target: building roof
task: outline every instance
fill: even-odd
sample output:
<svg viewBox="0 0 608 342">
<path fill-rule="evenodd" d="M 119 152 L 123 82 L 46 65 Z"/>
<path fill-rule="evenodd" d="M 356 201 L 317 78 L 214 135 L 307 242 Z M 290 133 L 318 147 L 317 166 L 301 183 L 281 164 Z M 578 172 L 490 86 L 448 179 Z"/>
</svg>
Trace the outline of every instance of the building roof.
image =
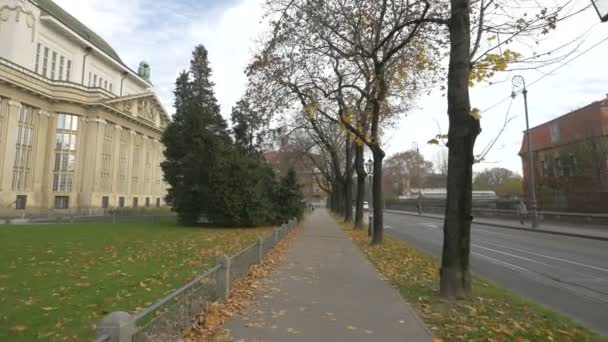
<svg viewBox="0 0 608 342">
<path fill-rule="evenodd" d="M 543 150 L 548 148 L 566 145 L 594 136 L 600 136 L 608 134 L 608 98 L 602 100 L 596 101 L 544 123 L 530 129 L 533 151 Z M 527 153 L 528 144 L 524 130 L 519 156 Z"/>
<path fill-rule="evenodd" d="M 47 13 L 65 25 L 84 39 L 120 63 L 124 65 L 124 64 L 115 50 L 102 38 L 90 29 L 51 0 L 32 0 L 32 2 L 38 6 L 42 11 Z"/>
</svg>

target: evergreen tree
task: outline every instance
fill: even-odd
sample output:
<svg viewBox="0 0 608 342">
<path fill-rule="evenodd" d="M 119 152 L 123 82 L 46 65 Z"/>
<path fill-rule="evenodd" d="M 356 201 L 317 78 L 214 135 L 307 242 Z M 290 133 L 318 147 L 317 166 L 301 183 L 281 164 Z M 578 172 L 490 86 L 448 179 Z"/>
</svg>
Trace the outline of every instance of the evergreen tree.
<svg viewBox="0 0 608 342">
<path fill-rule="evenodd" d="M 265 133 L 264 128 L 265 124 L 262 116 L 251 107 L 247 99 L 245 98 L 239 101 L 232 109 L 231 117 L 233 128 L 233 134 L 235 143 L 238 148 L 250 154 L 260 150 L 262 144 L 263 144 Z"/>
<path fill-rule="evenodd" d="M 166 146 L 165 155 L 166 160 L 162 165 L 166 180 L 170 187 L 168 193 L 167 200 L 178 214 L 180 222 L 187 224 L 195 223 L 201 216 L 207 213 L 209 203 L 211 199 L 210 185 L 214 176 L 220 172 L 217 165 L 223 151 L 230 140 L 226 128 L 226 123 L 220 115 L 219 106 L 213 92 L 213 84 L 210 80 L 211 70 L 208 64 L 206 49 L 201 44 L 194 49 L 190 69 L 190 73 L 182 72 L 176 81 L 175 96 L 175 107 L 176 111 L 173 120 L 167 128 L 163 136 L 163 142 Z"/>
<path fill-rule="evenodd" d="M 165 160 L 162 165 L 166 181 L 170 186 L 166 200 L 178 214 L 180 224 L 194 224 L 203 216 L 215 224 L 227 225 L 252 226 L 284 222 L 294 217 L 301 217 L 303 213 L 303 196 L 293 169 L 279 182 L 272 169 L 258 153 L 265 126 L 261 117 L 251 109 L 246 100 L 241 100 L 233 109 L 232 118 L 236 143 L 230 139 L 226 123 L 220 113 L 220 109 L 214 94 L 207 52 L 201 44 L 194 49 L 189 72 L 181 72 L 175 83 L 175 113 L 173 120 L 165 130 L 162 140 L 165 145 Z"/>
<path fill-rule="evenodd" d="M 283 177 L 280 183 L 277 201 L 278 207 L 278 213 L 280 221 L 286 221 L 295 217 L 299 219 L 304 215 L 305 203 L 301 185 L 297 181 L 297 176 L 295 170 L 290 167 L 285 177 Z"/>
</svg>

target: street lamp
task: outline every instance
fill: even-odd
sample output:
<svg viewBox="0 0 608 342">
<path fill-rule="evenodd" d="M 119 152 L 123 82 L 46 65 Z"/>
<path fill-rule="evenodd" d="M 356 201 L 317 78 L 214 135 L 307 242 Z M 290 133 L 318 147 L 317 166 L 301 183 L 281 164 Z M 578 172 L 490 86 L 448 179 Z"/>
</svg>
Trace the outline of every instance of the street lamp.
<svg viewBox="0 0 608 342">
<path fill-rule="evenodd" d="M 369 206 L 369 210 L 371 213 L 371 208 L 373 208 L 372 201 L 373 201 L 372 186 L 373 165 L 373 160 L 372 162 L 371 157 L 365 164 L 369 181 L 368 202 Z"/>
<path fill-rule="evenodd" d="M 417 142 L 414 142 L 413 145 L 416 151 L 416 158 L 415 162 L 416 168 L 417 184 L 418 188 L 417 205 L 417 209 L 418 215 L 422 215 L 421 191 L 421 187 L 420 166 L 420 156 L 419 147 Z"/>
<path fill-rule="evenodd" d="M 607 22 L 608 20 L 608 0 L 591 0 L 592 3 L 599 17 L 602 22 Z"/>
<path fill-rule="evenodd" d="M 527 91 L 525 80 L 521 75 L 515 75 L 512 80 L 513 89 L 511 97 L 513 98 L 517 97 L 517 92 L 521 89 L 524 99 L 525 112 L 527 145 L 530 182 L 530 208 L 532 212 L 532 227 L 536 228 L 539 226 L 539 222 L 536 199 L 535 188 L 535 176 L 533 160 L 531 134 L 530 134 L 528 114 Z"/>
</svg>

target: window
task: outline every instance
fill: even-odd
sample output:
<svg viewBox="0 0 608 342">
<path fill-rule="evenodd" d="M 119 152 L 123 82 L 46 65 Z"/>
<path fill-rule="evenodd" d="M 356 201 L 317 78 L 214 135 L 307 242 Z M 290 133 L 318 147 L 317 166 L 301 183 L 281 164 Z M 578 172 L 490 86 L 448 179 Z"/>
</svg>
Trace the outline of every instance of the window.
<svg viewBox="0 0 608 342">
<path fill-rule="evenodd" d="M 76 168 L 76 158 L 78 133 L 79 117 L 74 115 L 64 114 L 59 114 L 57 118 L 56 140 L 52 190 L 58 192 L 71 192 L 73 188 L 75 170 Z"/>
<path fill-rule="evenodd" d="M 36 59 L 35 64 L 35 73 L 38 73 L 39 71 L 39 64 L 41 48 L 41 44 L 39 42 L 37 45 Z"/>
<path fill-rule="evenodd" d="M 112 92 L 112 84 L 110 81 L 109 88 L 110 92 Z"/>
<path fill-rule="evenodd" d="M 24 191 L 29 190 L 32 159 L 34 125 L 33 118 L 33 108 L 23 104 L 19 115 L 17 131 L 16 152 L 13 173 L 12 189 L 16 191 Z"/>
<path fill-rule="evenodd" d="M 103 209 L 107 209 L 109 206 L 109 196 L 103 196 L 102 199 L 102 207 Z"/>
<path fill-rule="evenodd" d="M 95 75 L 97 74 L 93 75 L 93 87 L 96 87 L 97 85 L 97 75 Z"/>
<path fill-rule="evenodd" d="M 557 178 L 558 177 L 564 176 L 562 164 L 560 158 L 555 158 L 554 168 L 554 174 Z"/>
<path fill-rule="evenodd" d="M 557 143 L 560 139 L 560 128 L 558 124 L 559 123 L 554 123 L 550 125 L 550 140 L 552 144 L 555 143 Z"/>
<path fill-rule="evenodd" d="M 49 49 L 50 48 L 46 47 L 44 49 L 43 61 L 42 68 L 42 76 L 46 77 L 47 75 L 48 60 L 49 54 Z"/>
<path fill-rule="evenodd" d="M 26 209 L 27 197 L 26 195 L 17 195 L 16 198 L 15 205 L 15 209 L 20 210 L 24 210 Z"/>
<path fill-rule="evenodd" d="M 157 208 L 160 207 L 160 198 L 156 198 L 156 206 Z"/>
<path fill-rule="evenodd" d="M 103 86 L 103 78 L 101 77 L 99 77 L 99 87 L 102 88 Z"/>
<path fill-rule="evenodd" d="M 108 87 L 108 83 L 106 79 L 104 82 L 104 89 L 107 89 Z"/>
<path fill-rule="evenodd" d="M 69 196 L 55 196 L 55 209 L 68 209 L 69 207 Z"/>
<path fill-rule="evenodd" d="M 56 75 L 55 72 L 56 65 L 57 61 L 57 53 L 53 51 L 52 56 L 51 66 L 50 77 L 53 81 L 54 80 Z"/>
<path fill-rule="evenodd" d="M 138 197 L 134 197 L 133 200 L 133 206 L 134 208 L 138 207 Z"/>
<path fill-rule="evenodd" d="M 71 67 L 72 65 L 71 60 L 67 60 L 66 69 L 66 75 L 65 80 L 67 81 L 71 81 Z"/>
<path fill-rule="evenodd" d="M 542 160 L 541 163 L 541 173 L 543 177 L 549 176 L 548 175 L 548 165 L 546 161 L 547 160 Z"/>
<path fill-rule="evenodd" d="M 60 56 L 59 63 L 59 69 L 58 76 L 58 80 L 63 80 L 64 62 L 64 56 Z"/>
<path fill-rule="evenodd" d="M 150 206 L 150 199 L 151 198 L 147 197 L 145 199 L 145 206 L 148 207 Z"/>
<path fill-rule="evenodd" d="M 104 137 L 101 155 L 101 172 L 100 177 L 101 191 L 106 192 L 112 192 L 112 172 L 113 162 L 112 164 L 113 156 L 114 136 L 115 126 L 109 123 L 105 125 L 104 133 Z"/>
<path fill-rule="evenodd" d="M 91 71 L 90 73 L 89 71 L 88 80 L 88 86 L 91 87 L 92 75 Z"/>
<path fill-rule="evenodd" d="M 119 197 L 118 205 L 121 209 L 122 208 L 125 206 L 125 197 Z"/>
<path fill-rule="evenodd" d="M 569 157 L 570 161 L 570 169 L 569 167 L 570 172 L 569 176 L 573 176 L 576 174 L 577 170 L 577 161 L 576 156 L 575 156 L 572 154 L 571 153 Z"/>
</svg>

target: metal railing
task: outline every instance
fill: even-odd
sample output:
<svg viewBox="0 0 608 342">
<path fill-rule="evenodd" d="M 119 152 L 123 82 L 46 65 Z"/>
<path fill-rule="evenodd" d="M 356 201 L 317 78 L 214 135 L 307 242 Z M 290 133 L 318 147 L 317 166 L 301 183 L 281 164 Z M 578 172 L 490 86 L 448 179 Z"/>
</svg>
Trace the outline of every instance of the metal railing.
<svg viewBox="0 0 608 342">
<path fill-rule="evenodd" d="M 608 224 L 608 214 L 592 213 L 558 212 L 560 211 L 547 211 L 539 210 L 539 217 L 541 220 L 558 222 L 561 221 L 570 221 L 578 223 L 587 223 Z M 514 219 L 519 219 L 519 214 L 517 210 L 503 209 L 479 208 L 473 208 L 473 215 L 480 218 L 493 218 Z M 422 205 L 422 213 L 443 215 L 445 211 L 445 206 L 426 206 Z M 397 206 L 387 206 L 386 209 L 391 210 L 417 212 L 417 208 L 414 206 L 395 205 Z"/>
<path fill-rule="evenodd" d="M 233 282 L 248 274 L 252 266 L 261 263 L 270 250 L 296 226 L 297 220 L 293 219 L 275 229 L 271 235 L 264 238 L 260 238 L 254 243 L 230 257 L 223 255 L 218 257 L 217 264 L 182 287 L 174 291 L 156 303 L 133 315 L 125 312 L 114 312 L 104 318 L 99 326 L 95 342 L 150 341 L 171 341 L 180 340 L 185 330 L 190 327 L 199 314 L 201 314 L 208 303 L 228 299 L 230 292 L 230 287 Z"/>
<path fill-rule="evenodd" d="M 167 211 L 168 212 L 161 212 L 147 213 L 145 212 L 129 214 L 108 212 L 74 213 L 54 213 L 24 214 L 20 216 L 6 216 L 0 215 L 0 224 L 26 224 L 49 223 L 64 223 L 87 222 L 103 222 L 114 223 L 140 221 L 149 221 L 154 222 L 162 220 L 164 218 L 172 218 L 177 217 L 175 213 Z"/>
</svg>

